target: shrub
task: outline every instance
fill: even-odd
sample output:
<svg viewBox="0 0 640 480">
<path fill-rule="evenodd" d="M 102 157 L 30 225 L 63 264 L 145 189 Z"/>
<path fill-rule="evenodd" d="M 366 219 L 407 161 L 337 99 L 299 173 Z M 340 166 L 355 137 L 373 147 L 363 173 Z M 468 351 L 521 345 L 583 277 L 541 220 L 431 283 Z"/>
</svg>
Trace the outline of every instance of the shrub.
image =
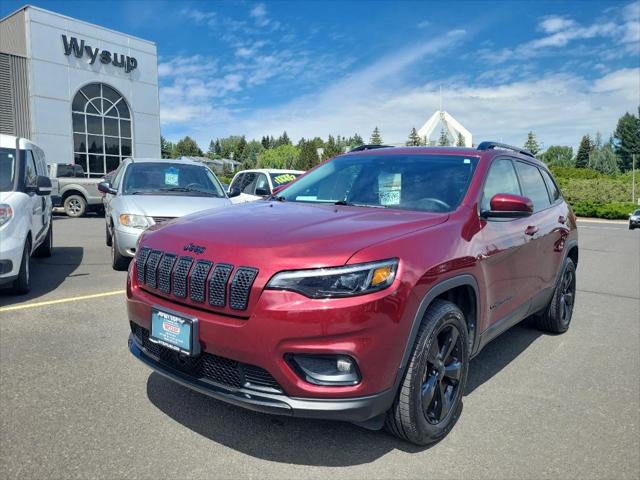
<svg viewBox="0 0 640 480">
<path fill-rule="evenodd" d="M 593 217 L 609 219 L 628 219 L 629 213 L 633 212 L 636 207 L 633 203 L 629 202 L 598 203 L 596 202 L 585 201 L 572 204 L 572 208 L 577 216 L 588 217 Z"/>
</svg>

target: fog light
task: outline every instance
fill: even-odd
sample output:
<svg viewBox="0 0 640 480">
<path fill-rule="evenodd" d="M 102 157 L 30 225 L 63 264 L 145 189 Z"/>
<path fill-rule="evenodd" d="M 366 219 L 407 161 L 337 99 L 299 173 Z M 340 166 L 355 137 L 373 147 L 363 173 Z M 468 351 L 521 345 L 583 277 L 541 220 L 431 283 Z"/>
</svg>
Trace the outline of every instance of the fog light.
<svg viewBox="0 0 640 480">
<path fill-rule="evenodd" d="M 352 358 L 342 355 L 288 355 L 287 360 L 294 370 L 306 381 L 315 385 L 334 386 L 354 385 L 360 382 L 360 375 L 356 363 Z"/>
</svg>

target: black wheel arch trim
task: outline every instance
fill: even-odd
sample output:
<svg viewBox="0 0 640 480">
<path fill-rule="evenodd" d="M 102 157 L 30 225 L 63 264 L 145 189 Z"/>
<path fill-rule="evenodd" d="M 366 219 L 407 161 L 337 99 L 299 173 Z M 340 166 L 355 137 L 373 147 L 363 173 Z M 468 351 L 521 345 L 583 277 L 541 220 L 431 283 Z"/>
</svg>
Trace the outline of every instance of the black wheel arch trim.
<svg viewBox="0 0 640 480">
<path fill-rule="evenodd" d="M 418 333 L 422 320 L 427 309 L 436 298 L 444 293 L 455 288 L 463 286 L 471 287 L 474 291 L 476 301 L 475 333 L 472 348 L 469 354 L 469 358 L 473 357 L 477 350 L 479 345 L 480 333 L 478 330 L 478 318 L 481 312 L 481 301 L 478 284 L 476 278 L 470 274 L 461 274 L 441 281 L 432 287 L 424 296 L 421 301 L 413 320 L 410 332 L 405 345 L 405 349 L 403 355 L 397 374 L 393 390 L 396 392 L 406 371 L 412 351 L 412 348 Z"/>
</svg>

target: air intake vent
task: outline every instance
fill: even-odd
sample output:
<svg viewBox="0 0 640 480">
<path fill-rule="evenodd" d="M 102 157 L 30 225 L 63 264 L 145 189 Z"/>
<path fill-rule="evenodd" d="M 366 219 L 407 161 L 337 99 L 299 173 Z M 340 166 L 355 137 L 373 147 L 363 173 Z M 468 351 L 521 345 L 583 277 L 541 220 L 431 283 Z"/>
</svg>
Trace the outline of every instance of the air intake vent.
<svg viewBox="0 0 640 480">
<path fill-rule="evenodd" d="M 258 272 L 257 269 L 249 267 L 239 267 L 235 273 L 230 288 L 230 307 L 235 310 L 244 310 L 247 308 L 250 291 Z"/>
<path fill-rule="evenodd" d="M 145 283 L 145 264 L 149 255 L 151 252 L 151 248 L 142 248 L 137 254 L 136 266 L 137 276 L 137 280 L 139 284 Z"/>
<path fill-rule="evenodd" d="M 189 297 L 193 302 L 203 303 L 205 300 L 205 290 L 207 278 L 212 265 L 212 262 L 205 260 L 199 260 L 195 265 L 189 277 Z"/>
<path fill-rule="evenodd" d="M 149 287 L 153 288 L 157 288 L 157 268 L 159 263 L 162 256 L 162 252 L 157 250 L 153 250 L 149 255 L 145 268 L 145 282 Z"/>
<path fill-rule="evenodd" d="M 178 260 L 173 276 L 173 293 L 178 297 L 185 298 L 187 295 L 187 276 L 191 266 L 193 262 L 193 257 L 183 256 Z"/>
<path fill-rule="evenodd" d="M 165 254 L 159 266 L 158 271 L 158 287 L 160 291 L 167 294 L 171 292 L 171 273 L 175 263 L 177 256 L 174 254 Z"/>
<path fill-rule="evenodd" d="M 223 308 L 226 304 L 227 288 L 227 283 L 233 268 L 231 265 L 225 264 L 219 264 L 215 267 L 209 283 L 209 290 L 208 301 L 211 306 L 219 307 Z"/>
</svg>

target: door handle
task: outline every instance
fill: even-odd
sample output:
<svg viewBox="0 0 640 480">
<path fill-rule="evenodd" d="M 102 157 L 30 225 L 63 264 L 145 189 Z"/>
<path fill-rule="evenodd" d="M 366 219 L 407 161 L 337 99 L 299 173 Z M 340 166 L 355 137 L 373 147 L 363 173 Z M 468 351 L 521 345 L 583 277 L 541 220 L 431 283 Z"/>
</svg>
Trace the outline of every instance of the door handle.
<svg viewBox="0 0 640 480">
<path fill-rule="evenodd" d="M 536 226 L 528 226 L 525 230 L 524 234 L 531 236 L 535 235 L 538 231 L 538 227 Z"/>
<path fill-rule="evenodd" d="M 561 215 L 561 216 L 558 217 L 558 223 L 563 224 L 565 224 L 567 220 L 567 218 L 566 217 Z"/>
</svg>

